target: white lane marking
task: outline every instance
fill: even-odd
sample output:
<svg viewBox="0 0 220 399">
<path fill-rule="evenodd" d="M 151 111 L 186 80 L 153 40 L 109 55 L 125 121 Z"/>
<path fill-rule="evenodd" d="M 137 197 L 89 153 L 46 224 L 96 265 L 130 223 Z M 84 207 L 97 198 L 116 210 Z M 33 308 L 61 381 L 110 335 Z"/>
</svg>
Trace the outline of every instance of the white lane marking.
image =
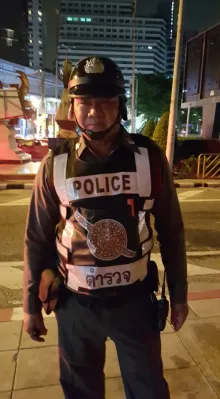
<svg viewBox="0 0 220 399">
<path fill-rule="evenodd" d="M 190 203 L 205 202 L 220 202 L 220 199 L 196 199 L 192 200 L 194 199 L 190 200 L 186 199 L 187 200 L 181 200 L 180 198 L 180 203 Z"/>
<path fill-rule="evenodd" d="M 23 320 L 24 315 L 23 308 L 21 307 L 15 307 L 17 308 L 13 308 L 13 313 L 11 319 L 11 321 L 19 321 Z M 54 318 L 55 316 L 55 314 L 53 312 L 49 315 L 47 315 L 43 310 L 43 317 L 46 318 Z"/>
<path fill-rule="evenodd" d="M 16 269 L 15 266 L 22 266 L 23 262 L 20 261 L 16 262 L 0 262 L 1 276 L 0 285 L 12 290 L 17 289 L 22 289 L 23 283 L 23 271 L 20 269 Z M 216 274 L 220 274 L 220 270 L 213 269 L 195 265 L 188 263 L 188 275 L 201 275 Z M 213 256 L 220 255 L 220 251 L 207 251 L 202 252 L 188 252 L 186 256 L 208 256 L 212 255 Z M 152 253 L 151 260 L 155 260 L 158 265 L 159 270 L 164 270 L 164 267 L 162 263 L 161 255 L 158 253 Z"/>
<path fill-rule="evenodd" d="M 21 289 L 23 284 L 23 271 L 15 268 L 16 267 L 7 266 L 9 267 L 2 267 L 1 270 L 1 277 L 0 282 L 1 286 L 3 286 L 9 289 L 13 290 L 17 289 Z"/>
<path fill-rule="evenodd" d="M 30 203 L 30 197 L 26 198 L 24 198 L 17 200 L 12 201 L 4 203 L 0 203 L 1 208 L 2 207 L 9 206 L 28 206 Z"/>
<path fill-rule="evenodd" d="M 181 200 L 185 200 L 192 197 L 196 195 L 198 195 L 204 192 L 205 191 L 200 189 L 198 190 L 199 189 L 195 190 L 191 189 L 192 190 L 182 192 L 178 194 L 179 199 Z"/>
<path fill-rule="evenodd" d="M 187 266 L 188 275 L 191 276 L 203 275 L 216 274 L 220 274 L 220 270 L 212 269 L 199 266 L 188 263 Z M 159 270 L 163 272 L 164 268 L 160 254 L 152 254 L 151 259 L 155 261 L 157 264 Z"/>
<path fill-rule="evenodd" d="M 220 256 L 220 250 L 215 250 L 217 251 L 195 251 L 187 252 L 187 256 L 195 257 L 199 256 L 198 257 L 202 256 L 201 257 L 205 256 L 203 257 L 212 256 Z"/>
<path fill-rule="evenodd" d="M 19 267 L 23 266 L 24 262 L 25 261 L 2 261 L 4 262 L 0 262 L 0 268 L 5 267 Z"/>
</svg>

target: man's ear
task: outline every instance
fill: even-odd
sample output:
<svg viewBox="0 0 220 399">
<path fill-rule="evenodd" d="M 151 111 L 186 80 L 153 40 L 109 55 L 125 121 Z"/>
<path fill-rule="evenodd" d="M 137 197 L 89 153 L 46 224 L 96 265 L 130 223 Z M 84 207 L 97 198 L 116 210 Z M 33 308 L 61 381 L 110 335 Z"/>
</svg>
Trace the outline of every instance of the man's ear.
<svg viewBox="0 0 220 399">
<path fill-rule="evenodd" d="M 73 120 L 75 119 L 74 112 L 74 104 L 72 99 L 71 101 L 68 112 L 68 120 L 74 121 Z"/>
</svg>

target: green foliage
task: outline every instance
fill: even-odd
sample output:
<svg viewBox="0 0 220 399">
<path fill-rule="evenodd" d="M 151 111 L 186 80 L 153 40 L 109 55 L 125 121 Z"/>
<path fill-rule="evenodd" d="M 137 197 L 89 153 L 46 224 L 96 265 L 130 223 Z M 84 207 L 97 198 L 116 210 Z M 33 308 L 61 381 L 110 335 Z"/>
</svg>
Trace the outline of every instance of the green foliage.
<svg viewBox="0 0 220 399">
<path fill-rule="evenodd" d="M 138 110 L 138 114 L 144 114 L 148 118 L 154 119 L 158 118 L 165 112 L 169 110 L 172 84 L 172 79 L 168 79 L 162 74 L 154 74 L 150 75 L 138 75 L 138 101 L 137 106 Z"/>
<path fill-rule="evenodd" d="M 164 151 L 166 150 L 167 138 L 168 131 L 169 117 L 169 112 L 165 112 L 161 117 L 156 127 L 153 135 L 153 139 Z"/>
<path fill-rule="evenodd" d="M 143 136 L 151 138 L 153 137 L 154 132 L 156 125 L 153 119 L 149 119 L 143 129 L 141 133 Z"/>
<path fill-rule="evenodd" d="M 184 160 L 180 161 L 180 162 L 177 168 L 177 172 L 180 174 L 186 175 L 190 177 L 190 176 L 195 175 L 196 175 L 197 165 L 197 157 L 196 157 L 193 155 L 188 158 Z"/>
</svg>

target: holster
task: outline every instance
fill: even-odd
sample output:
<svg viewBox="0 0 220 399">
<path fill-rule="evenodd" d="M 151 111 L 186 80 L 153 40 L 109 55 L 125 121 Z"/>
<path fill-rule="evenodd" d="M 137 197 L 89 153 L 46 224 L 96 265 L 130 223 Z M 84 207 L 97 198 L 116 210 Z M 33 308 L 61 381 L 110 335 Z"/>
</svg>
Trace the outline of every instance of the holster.
<svg viewBox="0 0 220 399">
<path fill-rule="evenodd" d="M 158 300 L 154 293 L 159 291 L 159 287 L 160 283 L 159 280 L 159 276 L 157 264 L 153 261 L 150 261 L 148 265 L 148 275 L 150 288 L 153 293 L 152 292 L 151 298 L 153 306 L 154 312 L 154 325 L 156 329 L 160 331 L 164 331 L 169 311 L 169 303 L 167 299 L 165 293 L 166 275 L 165 271 L 164 274 L 162 286 L 161 298 L 159 299 Z"/>
<path fill-rule="evenodd" d="M 57 304 L 60 290 L 63 284 L 63 280 L 61 276 L 57 270 L 49 269 L 45 269 L 42 273 L 39 288 L 39 298 L 41 302 L 46 314 L 48 315 L 53 311 L 56 309 Z"/>
</svg>

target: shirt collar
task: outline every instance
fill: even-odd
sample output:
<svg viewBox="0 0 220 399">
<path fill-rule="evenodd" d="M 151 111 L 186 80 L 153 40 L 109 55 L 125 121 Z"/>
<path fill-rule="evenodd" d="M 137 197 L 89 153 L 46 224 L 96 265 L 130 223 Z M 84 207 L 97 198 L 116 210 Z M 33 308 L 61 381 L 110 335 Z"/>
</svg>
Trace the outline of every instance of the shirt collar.
<svg viewBox="0 0 220 399">
<path fill-rule="evenodd" d="M 131 136 L 122 125 L 120 132 L 119 133 L 119 139 L 118 144 L 115 149 L 122 145 L 123 145 L 129 149 L 133 152 L 140 154 L 139 148 L 137 146 L 133 140 Z M 84 151 L 89 150 L 89 148 L 83 135 L 83 133 L 76 144 L 76 149 L 78 157 L 80 158 Z"/>
</svg>

